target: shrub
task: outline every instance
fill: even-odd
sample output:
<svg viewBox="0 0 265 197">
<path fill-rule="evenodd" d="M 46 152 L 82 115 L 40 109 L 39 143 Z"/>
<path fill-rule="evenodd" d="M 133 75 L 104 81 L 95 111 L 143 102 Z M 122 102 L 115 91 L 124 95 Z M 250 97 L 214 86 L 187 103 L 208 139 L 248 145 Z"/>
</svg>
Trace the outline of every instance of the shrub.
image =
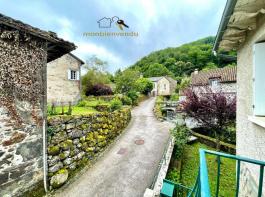
<svg viewBox="0 0 265 197">
<path fill-rule="evenodd" d="M 137 91 L 146 95 L 150 92 L 151 92 L 153 88 L 153 84 L 149 79 L 145 78 L 140 78 L 136 80 L 135 84 L 135 88 Z"/>
<path fill-rule="evenodd" d="M 213 130 L 215 133 L 217 144 L 216 148 L 218 152 L 220 148 L 220 141 L 222 138 L 225 128 L 235 122 L 236 114 L 236 96 L 229 97 L 224 93 L 220 91 L 215 93 L 211 88 L 202 88 L 199 92 L 192 89 L 187 89 L 185 92 L 186 99 L 182 103 L 182 107 L 184 111 L 189 117 L 193 118 L 199 122 L 203 127 Z"/>
<path fill-rule="evenodd" d="M 87 103 L 85 100 L 80 100 L 76 106 L 81 107 L 85 107 Z"/>
<path fill-rule="evenodd" d="M 87 96 L 92 95 L 97 96 L 108 95 L 112 95 L 113 93 L 112 89 L 108 86 L 103 84 L 97 84 L 93 86 L 91 90 L 86 91 L 86 94 Z"/>
<path fill-rule="evenodd" d="M 178 101 L 179 99 L 179 95 L 175 93 L 173 93 L 170 97 L 170 101 Z"/>
<path fill-rule="evenodd" d="M 134 105 L 137 105 L 138 103 L 138 95 L 136 91 L 131 90 L 131 91 L 128 92 L 127 95 L 132 101 L 133 106 Z"/>
<path fill-rule="evenodd" d="M 119 99 L 115 98 L 112 100 L 111 99 L 110 106 L 111 110 L 113 111 L 121 109 L 122 105 L 122 103 Z"/>
<path fill-rule="evenodd" d="M 187 144 L 189 135 L 190 135 L 190 131 L 186 126 L 180 125 L 176 125 L 176 127 L 172 130 L 171 131 L 172 136 L 175 138 L 174 155 L 174 156 L 176 159 L 180 159 L 181 158 L 186 144 Z"/>
<path fill-rule="evenodd" d="M 122 100 L 123 105 L 132 105 L 132 99 L 129 97 L 125 95 L 121 97 L 121 102 Z"/>
</svg>

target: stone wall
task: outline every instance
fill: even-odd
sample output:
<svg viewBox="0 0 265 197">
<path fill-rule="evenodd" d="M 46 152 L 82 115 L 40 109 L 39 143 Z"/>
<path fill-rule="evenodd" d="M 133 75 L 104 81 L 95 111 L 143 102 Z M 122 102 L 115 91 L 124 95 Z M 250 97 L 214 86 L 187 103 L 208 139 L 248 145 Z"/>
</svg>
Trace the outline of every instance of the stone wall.
<svg viewBox="0 0 265 197">
<path fill-rule="evenodd" d="M 82 116 L 56 116 L 48 119 L 48 131 L 49 135 L 48 144 L 48 162 L 49 178 L 51 187 L 54 188 L 60 187 L 63 183 L 67 181 L 69 174 L 73 173 L 76 169 L 94 159 L 98 153 L 102 152 L 111 141 L 120 134 L 130 121 L 131 115 L 130 108 L 122 108 L 124 109 L 110 113 L 106 112 Z"/>
<path fill-rule="evenodd" d="M 249 120 L 247 116 L 253 116 L 253 51 L 253 47 L 255 43 L 259 41 L 264 40 L 265 36 L 265 17 L 263 16 L 258 19 L 257 29 L 248 33 L 245 41 L 238 52 L 237 83 L 238 81 L 237 100 L 237 154 L 251 158 L 264 161 L 265 159 L 265 128 L 254 123 Z M 252 191 L 252 195 L 256 193 L 256 187 L 249 183 L 257 182 L 255 183 L 258 184 L 259 176 L 259 169 L 255 166 L 246 164 L 242 167 L 242 171 L 247 172 L 252 176 L 248 176 L 248 182 L 244 181 L 247 178 L 242 178 L 241 183 L 244 188 L 248 187 L 249 188 L 242 191 Z M 239 195 L 246 196 L 253 196 L 243 192 Z M 265 186 L 265 181 L 264 183 L 263 189 Z"/>
<path fill-rule="evenodd" d="M 1 25 L 0 30 L 0 121 L 0 196 L 20 194 L 39 181 L 43 178 L 42 145 L 43 118 L 45 114 L 44 108 L 46 100 L 46 64 L 47 56 L 46 41 L 37 38 Z"/>
<path fill-rule="evenodd" d="M 79 78 L 80 80 L 80 70 L 81 62 L 69 54 L 67 54 L 47 64 L 47 100 L 49 104 L 54 103 L 58 105 L 62 104 L 60 103 L 68 104 L 68 102 L 73 102 L 71 103 L 75 104 L 80 100 L 81 96 L 81 84 Z M 78 76 L 79 74 L 78 80 L 69 80 L 68 77 L 68 70 L 70 69 L 76 71 L 78 71 Z"/>
</svg>

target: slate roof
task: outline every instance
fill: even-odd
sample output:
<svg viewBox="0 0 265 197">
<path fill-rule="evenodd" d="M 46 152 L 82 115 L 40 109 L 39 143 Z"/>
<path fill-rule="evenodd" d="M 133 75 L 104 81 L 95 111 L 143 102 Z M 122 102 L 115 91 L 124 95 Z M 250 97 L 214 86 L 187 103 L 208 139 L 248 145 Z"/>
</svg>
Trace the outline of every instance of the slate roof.
<svg viewBox="0 0 265 197">
<path fill-rule="evenodd" d="M 21 21 L 11 18 L 0 13 L 0 26 L 4 25 L 13 29 L 19 30 L 20 32 L 24 32 L 29 34 L 47 41 L 48 43 L 48 51 L 47 49 L 48 54 L 47 61 L 49 62 L 60 57 L 65 54 L 70 52 L 75 49 L 76 49 L 76 46 L 72 43 L 64 40 L 58 37 L 56 33 L 49 31 L 44 31 L 40 29 L 36 28 L 24 23 Z"/>
<path fill-rule="evenodd" d="M 223 68 L 219 68 L 206 71 L 200 71 L 196 74 L 193 72 L 191 75 L 191 84 L 196 86 L 197 85 L 205 85 L 209 84 L 209 80 L 215 78 L 219 78 L 221 83 L 232 82 L 236 82 L 236 67 L 225 67 Z"/>
<path fill-rule="evenodd" d="M 163 78 L 164 77 L 150 77 L 149 80 L 153 82 L 156 82 Z"/>
</svg>

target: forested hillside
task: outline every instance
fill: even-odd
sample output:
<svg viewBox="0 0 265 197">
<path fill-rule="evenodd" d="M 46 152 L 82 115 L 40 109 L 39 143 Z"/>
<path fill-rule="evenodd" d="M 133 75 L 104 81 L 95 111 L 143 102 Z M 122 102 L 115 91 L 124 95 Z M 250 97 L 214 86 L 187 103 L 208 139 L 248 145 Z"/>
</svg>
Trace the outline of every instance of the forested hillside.
<svg viewBox="0 0 265 197">
<path fill-rule="evenodd" d="M 185 76 L 189 76 L 196 68 L 200 70 L 205 69 L 209 69 L 219 67 L 225 67 L 229 63 L 219 58 L 219 59 L 213 55 L 212 50 L 214 41 L 214 37 L 207 37 L 202 39 L 183 45 L 179 47 L 172 48 L 168 48 L 161 50 L 153 52 L 147 56 L 143 58 L 130 67 L 139 71 L 146 77 L 149 77 L 165 75 L 170 75 L 176 77 L 176 78 Z"/>
</svg>

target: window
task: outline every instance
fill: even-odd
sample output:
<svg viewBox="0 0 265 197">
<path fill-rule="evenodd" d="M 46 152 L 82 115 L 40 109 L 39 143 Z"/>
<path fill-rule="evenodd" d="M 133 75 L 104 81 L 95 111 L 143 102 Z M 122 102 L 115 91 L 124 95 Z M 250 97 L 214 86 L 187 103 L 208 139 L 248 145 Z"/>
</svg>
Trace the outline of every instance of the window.
<svg viewBox="0 0 265 197">
<path fill-rule="evenodd" d="M 164 84 L 164 90 L 166 90 L 166 84 Z"/>
<path fill-rule="evenodd" d="M 216 78 L 208 80 L 210 81 L 210 86 L 212 86 L 212 88 L 215 88 L 219 86 L 219 83 L 220 79 L 219 78 Z"/>
<path fill-rule="evenodd" d="M 68 72 L 68 79 L 71 80 L 79 80 L 79 71 L 69 69 Z"/>
<path fill-rule="evenodd" d="M 265 44 L 264 42 L 262 43 L 256 43 L 254 46 L 254 59 L 253 78 L 253 103 L 254 115 L 259 116 L 265 116 L 265 76 L 264 78 L 265 70 Z"/>
<path fill-rule="evenodd" d="M 76 80 L 76 71 L 71 70 L 71 80 Z"/>
</svg>

